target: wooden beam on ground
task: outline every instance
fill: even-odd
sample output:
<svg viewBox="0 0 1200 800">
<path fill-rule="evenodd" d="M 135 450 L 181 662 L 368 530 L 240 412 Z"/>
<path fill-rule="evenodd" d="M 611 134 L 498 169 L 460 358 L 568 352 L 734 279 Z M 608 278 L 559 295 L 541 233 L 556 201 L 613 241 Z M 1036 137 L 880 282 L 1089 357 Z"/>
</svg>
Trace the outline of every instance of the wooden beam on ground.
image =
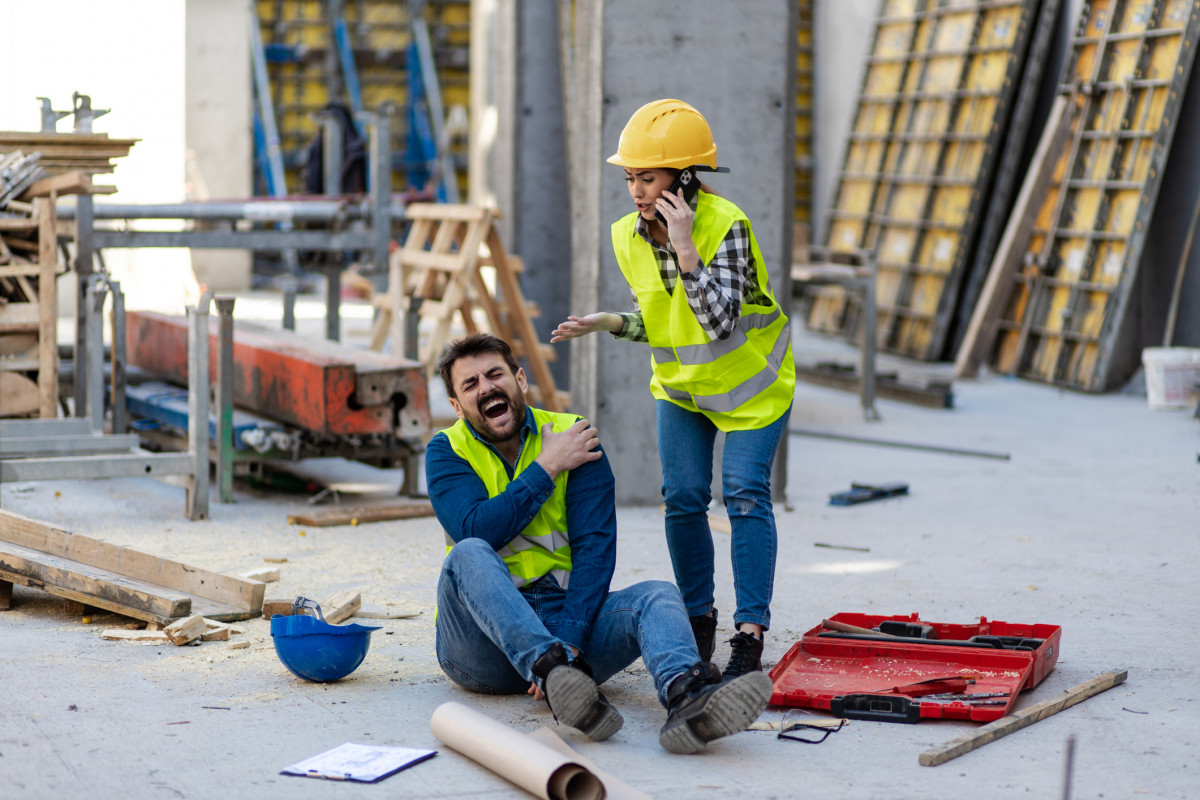
<svg viewBox="0 0 1200 800">
<path fill-rule="evenodd" d="M 361 523 L 387 521 L 430 516 L 434 514 L 432 504 L 427 502 L 404 502 L 367 506 L 353 506 L 306 512 L 287 516 L 288 523 L 320 527 L 343 525 L 356 525 Z"/>
<path fill-rule="evenodd" d="M 1124 682 L 1127 676 L 1127 670 L 1114 670 L 1101 675 L 1066 691 L 1063 696 L 1046 700 L 998 719 L 971 733 L 921 753 L 918 762 L 924 766 L 937 766 L 1059 712 L 1084 700 Z"/>
<path fill-rule="evenodd" d="M 81 535 L 70 533 L 13 512 L 0 509 L 0 543 L 6 542 L 115 573 L 128 579 L 171 589 L 177 592 L 213 602 L 199 605 L 226 606 L 216 618 L 223 619 L 245 619 L 258 615 L 265 590 L 263 584 L 220 574 Z"/>
<path fill-rule="evenodd" d="M 73 534 L 0 508 L 0 579 L 31 586 L 81 603 L 150 622 L 168 623 L 191 614 L 226 620 L 247 619 L 260 613 L 265 584 L 226 576 L 80 535 Z"/>
</svg>

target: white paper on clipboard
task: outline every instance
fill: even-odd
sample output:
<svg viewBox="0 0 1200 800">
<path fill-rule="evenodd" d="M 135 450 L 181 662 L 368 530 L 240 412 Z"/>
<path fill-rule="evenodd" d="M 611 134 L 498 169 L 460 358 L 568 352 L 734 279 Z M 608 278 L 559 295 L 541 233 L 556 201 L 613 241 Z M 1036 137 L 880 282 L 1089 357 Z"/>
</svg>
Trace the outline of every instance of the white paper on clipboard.
<svg viewBox="0 0 1200 800">
<path fill-rule="evenodd" d="M 348 742 L 330 750 L 300 761 L 281 770 L 281 774 L 336 780 L 363 782 L 375 782 L 436 755 L 437 750 L 429 750 L 361 744 Z"/>
</svg>

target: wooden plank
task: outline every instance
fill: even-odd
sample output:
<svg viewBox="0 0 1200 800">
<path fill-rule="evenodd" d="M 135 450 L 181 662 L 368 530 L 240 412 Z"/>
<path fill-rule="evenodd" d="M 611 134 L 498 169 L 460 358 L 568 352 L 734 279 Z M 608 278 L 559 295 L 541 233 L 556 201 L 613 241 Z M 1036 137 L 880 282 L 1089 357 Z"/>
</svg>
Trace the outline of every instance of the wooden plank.
<svg viewBox="0 0 1200 800">
<path fill-rule="evenodd" d="M 90 605 L 94 605 L 123 613 L 119 608 L 127 608 L 150 614 L 157 618 L 172 618 L 189 614 L 192 605 L 190 597 L 110 572 L 19 545 L 0 543 L 0 575 L 3 579 L 41 589 Z"/>
<path fill-rule="evenodd" d="M 466 222 L 475 222 L 482 221 L 490 215 L 500 216 L 497 210 L 475 205 L 465 204 L 415 203 L 408 205 L 405 209 L 405 218 L 412 220 L 426 219 L 439 220 L 452 220 Z"/>
<path fill-rule="evenodd" d="M 157 642 L 166 643 L 170 641 L 166 633 L 161 630 L 140 630 L 108 629 L 101 632 L 101 638 L 107 640 L 120 640 L 142 642 Z"/>
<path fill-rule="evenodd" d="M 35 217 L 39 223 L 39 270 L 38 287 L 39 297 L 38 362 L 39 416 L 44 419 L 57 418 L 58 409 L 57 292 L 57 233 L 56 192 L 52 190 L 47 198 L 39 197 L 34 203 Z"/>
<path fill-rule="evenodd" d="M 257 581 L 265 583 L 276 582 L 280 580 L 280 570 L 276 568 L 263 567 L 241 573 L 240 577 L 250 581 Z"/>
<path fill-rule="evenodd" d="M 0 610 L 7 610 L 11 609 L 13 589 L 13 582 L 8 580 L 0 580 Z"/>
<path fill-rule="evenodd" d="M 924 766 L 937 766 L 1043 719 L 1124 682 L 1127 676 L 1127 670 L 1114 670 L 1071 688 L 1063 696 L 1046 700 L 1008 715 L 985 725 L 978 730 L 926 751 L 920 754 L 919 763 Z"/>
<path fill-rule="evenodd" d="M 366 506 L 353 506 L 316 511 L 311 511 L 288 516 L 287 521 L 292 524 L 298 524 L 316 527 L 325 527 L 341 525 L 356 525 L 361 523 L 386 521 L 431 516 L 435 513 L 430 502 L 404 502 Z"/>
<path fill-rule="evenodd" d="M 28 200 L 32 198 L 45 198 L 54 195 L 79 194 L 90 194 L 93 186 L 91 176 L 85 172 L 76 170 L 40 179 L 32 184 L 21 196 L 21 200 Z"/>
<path fill-rule="evenodd" d="M 130 578 L 209 600 L 245 611 L 247 616 L 259 614 L 265 587 L 262 583 L 239 579 L 108 543 L 78 534 L 74 534 L 0 508 L 0 542 L 6 541 L 65 558 L 72 559 Z"/>
<path fill-rule="evenodd" d="M 361 594 L 352 590 L 348 590 L 339 593 L 329 598 L 320 604 L 324 620 L 330 624 L 337 624 L 354 615 L 362 605 Z"/>
</svg>

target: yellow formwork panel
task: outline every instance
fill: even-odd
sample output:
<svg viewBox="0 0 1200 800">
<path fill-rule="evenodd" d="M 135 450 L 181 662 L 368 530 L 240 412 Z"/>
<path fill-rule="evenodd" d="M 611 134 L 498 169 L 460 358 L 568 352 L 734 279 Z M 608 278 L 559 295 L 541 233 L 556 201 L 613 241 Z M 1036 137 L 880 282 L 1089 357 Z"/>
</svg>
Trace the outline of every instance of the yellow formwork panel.
<svg viewBox="0 0 1200 800">
<path fill-rule="evenodd" d="M 883 2 L 876 19 L 874 36 L 832 212 L 827 246 L 836 251 L 873 249 L 877 259 L 877 339 L 882 349 L 928 360 L 941 358 L 960 282 L 968 262 L 995 155 L 1004 135 L 1002 128 L 1023 66 L 1019 60 L 1040 0 L 968 1 L 948 3 Z M 827 327 L 838 315 L 824 313 L 819 303 L 833 301 L 829 293 L 813 304 L 808 326 L 822 331 L 852 334 L 860 321 L 846 317 L 842 328 Z"/>
<path fill-rule="evenodd" d="M 990 364 L 999 371 L 1086 391 L 1105 391 L 1118 376 L 1110 374 L 1110 361 L 1135 279 L 1142 246 L 1167 153 L 1200 26 L 1196 3 L 1178 0 L 1164 2 L 1100 0 L 1084 7 L 1060 90 L 1071 95 L 1081 111 L 1061 150 L 1053 154 L 1051 188 L 1039 201 L 1033 232 L 1021 256 L 1021 268 L 1003 310 Z"/>
</svg>

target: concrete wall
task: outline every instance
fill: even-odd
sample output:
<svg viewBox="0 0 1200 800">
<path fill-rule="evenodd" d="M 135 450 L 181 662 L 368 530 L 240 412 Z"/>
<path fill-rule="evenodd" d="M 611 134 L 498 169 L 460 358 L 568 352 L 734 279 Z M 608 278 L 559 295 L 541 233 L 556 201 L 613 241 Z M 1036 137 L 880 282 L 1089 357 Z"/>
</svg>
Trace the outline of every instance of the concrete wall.
<svg viewBox="0 0 1200 800">
<path fill-rule="evenodd" d="M 252 11 L 251 0 L 190 0 L 186 3 L 185 124 L 187 200 L 236 199 L 251 197 L 253 172 L 252 93 L 249 23 Z M 236 290 L 250 288 L 252 255 L 248 250 L 193 250 L 192 265 L 199 282 L 217 290 Z"/>
<path fill-rule="evenodd" d="M 633 210 L 621 169 L 603 162 L 616 148 L 621 131 L 632 112 L 648 101 L 671 96 L 691 103 L 704 113 L 714 131 L 719 163 L 732 169 L 729 175 L 704 176 L 714 189 L 740 206 L 751 219 L 776 290 L 780 294 L 785 264 L 790 264 L 794 122 L 792 86 L 796 31 L 793 4 L 785 0 L 750 0 L 740 3 L 674 0 L 654 3 L 652 16 L 646 3 L 635 0 L 589 0 L 576 3 L 578 30 L 591 32 L 590 42 L 578 36 L 574 67 L 577 80 L 571 112 L 573 146 L 573 226 L 572 313 L 633 308 L 629 292 L 612 253 L 608 225 Z M 661 478 L 657 455 L 653 401 L 649 393 L 649 355 L 645 346 L 615 340 L 605 334 L 572 342 L 572 406 L 588 415 L 601 431 L 616 473 L 619 503 L 659 503 Z"/>
</svg>

